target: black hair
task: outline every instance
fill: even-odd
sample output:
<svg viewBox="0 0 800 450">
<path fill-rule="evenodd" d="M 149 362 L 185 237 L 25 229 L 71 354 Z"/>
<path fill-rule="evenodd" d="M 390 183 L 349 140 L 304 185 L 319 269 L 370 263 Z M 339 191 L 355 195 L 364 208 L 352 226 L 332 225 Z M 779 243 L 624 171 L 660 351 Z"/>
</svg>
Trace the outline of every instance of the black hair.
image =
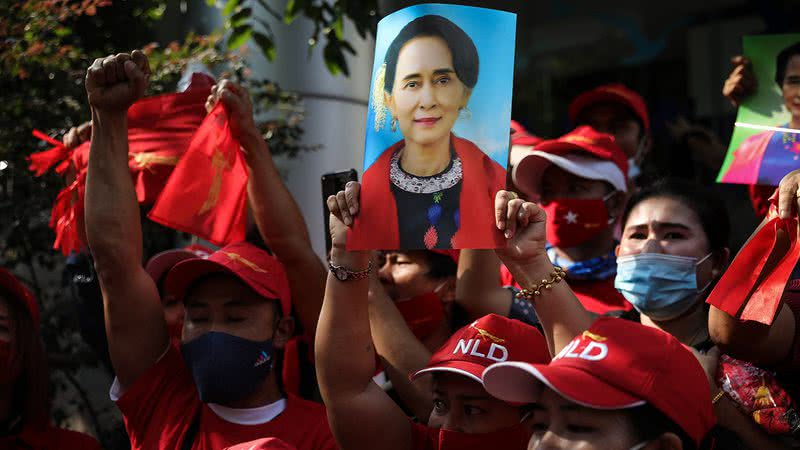
<svg viewBox="0 0 800 450">
<path fill-rule="evenodd" d="M 431 251 L 423 250 L 421 252 L 428 266 L 428 270 L 427 275 L 432 278 L 439 280 L 451 277 L 455 277 L 457 273 L 457 263 L 449 256 Z"/>
<path fill-rule="evenodd" d="M 730 233 L 730 220 L 724 201 L 714 192 L 708 188 L 693 182 L 675 178 L 663 178 L 645 187 L 632 196 L 627 205 L 622 218 L 623 229 L 632 210 L 640 203 L 651 198 L 664 197 L 673 199 L 678 201 L 693 211 L 699 219 L 704 232 L 708 238 L 710 252 L 716 253 L 726 248 L 728 244 Z"/>
<path fill-rule="evenodd" d="M 649 404 L 644 405 L 625 410 L 627 416 L 632 426 L 632 429 L 636 435 L 636 441 L 640 442 L 653 440 L 666 433 L 672 433 L 678 436 L 681 441 L 684 450 L 699 450 L 692 438 L 678 425 L 661 411 Z M 700 449 L 707 447 L 701 444 Z"/>
<path fill-rule="evenodd" d="M 477 82 L 479 70 L 479 59 L 477 49 L 473 41 L 462 29 L 446 18 L 436 15 L 426 15 L 418 18 L 405 25 L 391 43 L 387 50 L 384 60 L 386 70 L 384 88 L 387 93 L 391 93 L 393 88 L 399 54 L 403 46 L 409 41 L 418 37 L 437 37 L 443 40 L 452 54 L 454 70 L 456 75 L 461 82 L 470 89 L 474 88 Z"/>
<path fill-rule="evenodd" d="M 777 55 L 775 71 L 775 80 L 779 87 L 783 86 L 785 75 L 789 60 L 794 56 L 800 55 L 800 41 L 785 48 Z"/>
</svg>

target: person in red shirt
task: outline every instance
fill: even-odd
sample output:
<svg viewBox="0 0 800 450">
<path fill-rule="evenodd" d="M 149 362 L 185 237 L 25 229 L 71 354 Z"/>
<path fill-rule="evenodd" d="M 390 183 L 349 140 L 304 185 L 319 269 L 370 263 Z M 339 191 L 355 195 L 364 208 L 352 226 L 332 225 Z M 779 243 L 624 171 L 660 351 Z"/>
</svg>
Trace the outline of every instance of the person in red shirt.
<svg viewBox="0 0 800 450">
<path fill-rule="evenodd" d="M 628 164 L 627 176 L 632 183 L 641 173 L 641 166 L 652 146 L 652 141 L 650 133 L 650 119 L 645 101 L 638 93 L 619 83 L 613 83 L 600 86 L 582 93 L 575 98 L 571 103 L 568 110 L 570 120 L 577 126 L 588 125 L 598 131 L 612 135 L 627 158 Z"/>
<path fill-rule="evenodd" d="M 234 446 L 226 448 L 225 450 L 296 450 L 296 448 L 290 445 L 285 442 L 275 438 L 268 438 L 264 439 L 260 439 L 244 443 L 238 444 Z"/>
<path fill-rule="evenodd" d="M 84 434 L 55 427 L 50 423 L 50 388 L 45 354 L 39 335 L 39 325 L 40 311 L 36 300 L 27 288 L 8 270 L 0 267 L 0 449 L 65 450 L 97 450 L 101 448 L 96 440 Z"/>
<path fill-rule="evenodd" d="M 433 355 L 426 368 L 415 374 L 417 378 L 434 374 L 434 407 L 426 426 L 412 424 L 399 408 L 371 379 L 374 369 L 374 350 L 370 329 L 368 279 L 372 268 L 369 251 L 345 251 L 347 231 L 353 216 L 359 214 L 358 201 L 359 184 L 351 181 L 344 190 L 326 201 L 331 213 L 332 250 L 328 283 L 316 340 L 316 357 L 318 378 L 334 433 L 341 448 L 434 449 L 484 449 L 490 443 L 500 448 L 525 449 L 528 434 L 521 431 L 519 425 L 524 412 L 515 406 L 509 405 L 487 396 L 478 380 L 482 370 L 494 361 L 517 358 L 546 361 L 549 356 L 541 335 L 534 327 L 495 315 L 486 316 L 463 328 Z"/>
<path fill-rule="evenodd" d="M 92 250 L 105 305 L 107 333 L 111 358 L 117 377 L 111 393 L 122 412 L 133 449 L 216 449 L 259 438 L 277 437 L 302 450 L 336 448 L 321 405 L 283 394 L 274 365 L 294 329 L 288 276 L 276 257 L 247 243 L 230 244 L 206 259 L 189 259 L 173 267 L 165 282 L 166 292 L 185 302 L 186 311 L 181 348 L 171 345 L 156 284 L 141 265 L 142 239 L 136 198 L 127 165 L 126 109 L 144 94 L 149 74 L 147 59 L 140 51 L 97 59 L 87 72 L 86 85 L 93 125 L 86 193 L 85 221 L 88 241 Z M 265 144 L 243 120 L 241 102 L 231 115 L 232 127 L 246 151 L 259 152 Z M 224 82 L 216 86 L 208 102 L 214 103 L 220 97 L 234 104 L 243 100 Z M 253 209 L 257 216 L 266 205 L 260 204 Z"/>
<path fill-rule="evenodd" d="M 565 347 L 547 364 L 532 364 L 515 361 L 500 362 L 487 368 L 483 375 L 484 386 L 490 394 L 510 402 L 532 404 L 530 417 L 525 422 L 534 431 L 527 449 L 600 449 L 607 450 L 648 449 L 711 449 L 710 433 L 715 421 L 710 399 L 711 394 L 703 369 L 693 355 L 675 338 L 658 330 L 617 318 L 601 317 Z"/>
<path fill-rule="evenodd" d="M 561 137 L 538 144 L 515 164 L 512 173 L 514 183 L 527 199 L 541 204 L 547 214 L 547 228 L 548 254 L 552 262 L 566 270 L 568 282 L 585 308 L 593 313 L 604 314 L 612 311 L 629 310 L 633 307 L 613 288 L 616 271 L 614 232 L 622 213 L 627 196 L 627 159 L 612 136 L 597 131 L 587 126 L 581 126 Z M 513 281 L 506 271 L 503 277 L 504 284 L 511 285 Z M 511 302 L 506 292 L 502 295 L 506 302 Z"/>
</svg>

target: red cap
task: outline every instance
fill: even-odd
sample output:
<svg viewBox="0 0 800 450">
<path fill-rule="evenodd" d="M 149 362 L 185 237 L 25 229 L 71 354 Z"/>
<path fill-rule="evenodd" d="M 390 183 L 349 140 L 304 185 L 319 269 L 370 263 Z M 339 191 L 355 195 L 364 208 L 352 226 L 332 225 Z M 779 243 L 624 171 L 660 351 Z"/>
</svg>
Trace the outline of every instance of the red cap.
<svg viewBox="0 0 800 450">
<path fill-rule="evenodd" d="M 583 92 L 574 99 L 570 105 L 568 112 L 570 120 L 576 124 L 581 112 L 588 107 L 598 103 L 607 102 L 618 103 L 630 109 L 641 122 L 645 132 L 649 132 L 650 124 L 648 112 L 646 104 L 642 97 L 636 92 L 619 83 L 600 86 L 588 91 Z"/>
<path fill-rule="evenodd" d="M 549 351 L 545 340 L 539 330 L 534 327 L 521 322 L 494 314 L 489 314 L 462 328 L 449 338 L 447 342 L 434 353 L 426 367 L 410 376 L 412 380 L 423 374 L 438 371 L 457 373 L 481 382 L 481 376 L 486 367 L 501 361 L 524 361 L 530 363 L 547 363 L 550 359 Z"/>
<path fill-rule="evenodd" d="M 168 273 L 165 282 L 165 291 L 175 296 L 178 301 L 183 301 L 188 288 L 199 279 L 209 274 L 220 273 L 233 275 L 251 288 L 258 294 L 266 298 L 279 300 L 284 315 L 289 315 L 291 311 L 291 301 L 288 281 L 283 266 L 276 258 L 260 248 L 246 242 L 242 242 L 228 245 L 210 255 L 207 259 L 193 258 L 185 260 L 175 265 Z"/>
<path fill-rule="evenodd" d="M 34 323 L 38 325 L 40 318 L 40 312 L 38 304 L 32 293 L 23 285 L 21 281 L 17 278 L 8 270 L 4 268 L 0 268 L 0 286 L 9 292 L 13 298 L 21 301 L 29 312 Z"/>
<path fill-rule="evenodd" d="M 297 448 L 277 438 L 265 438 L 238 444 L 224 449 L 225 450 L 295 450 Z"/>
<path fill-rule="evenodd" d="M 548 364 L 530 364 L 526 362 L 506 362 L 493 365 L 483 373 L 483 385 L 491 395 L 505 401 L 531 404 L 537 400 L 544 384 L 569 401 L 594 409 L 626 409 L 649 403 L 677 424 L 698 444 L 711 429 L 715 422 L 709 385 L 705 373 L 693 354 L 672 336 L 660 330 L 622 319 L 602 317 L 596 320 L 590 328 L 577 337 Z"/>
<path fill-rule="evenodd" d="M 596 131 L 592 127 L 583 125 L 556 139 L 544 141 L 537 145 L 534 149 L 527 152 L 513 164 L 512 177 L 514 184 L 535 201 L 539 195 L 542 176 L 546 168 L 553 164 L 579 177 L 609 182 L 617 191 L 627 192 L 628 159 L 617 143 L 612 135 Z"/>
<path fill-rule="evenodd" d="M 171 249 L 158 253 L 150 258 L 145 265 L 145 270 L 156 283 L 176 264 L 184 260 L 194 258 L 200 258 L 207 259 L 214 251 L 202 245 L 194 244 L 187 247 L 178 249 Z"/>
<path fill-rule="evenodd" d="M 510 126 L 511 130 L 511 146 L 533 146 L 543 141 L 543 139 L 531 134 L 520 124 L 512 119 Z"/>
</svg>

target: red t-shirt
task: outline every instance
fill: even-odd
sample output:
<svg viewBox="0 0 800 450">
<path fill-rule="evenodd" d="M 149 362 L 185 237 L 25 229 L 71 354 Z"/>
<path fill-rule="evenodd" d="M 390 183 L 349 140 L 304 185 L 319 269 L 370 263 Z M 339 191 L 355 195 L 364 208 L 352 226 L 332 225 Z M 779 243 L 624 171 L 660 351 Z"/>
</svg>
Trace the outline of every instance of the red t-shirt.
<svg viewBox="0 0 800 450">
<path fill-rule="evenodd" d="M 95 439 L 85 434 L 69 430 L 62 429 L 48 425 L 44 428 L 26 427 L 18 434 L 4 437 L 0 437 L 0 449 L 5 450 L 15 450 L 19 449 L 32 450 L 102 450 L 102 448 Z"/>
<path fill-rule="evenodd" d="M 192 450 L 214 450 L 261 438 L 276 437 L 294 446 L 299 450 L 338 449 L 330 431 L 324 406 L 289 395 L 284 411 L 268 422 L 255 425 L 243 425 L 229 422 L 220 417 L 206 404 L 200 401 L 195 384 L 177 346 L 171 345 L 163 357 L 124 392 L 116 403 L 122 412 L 133 450 L 174 450 L 179 448 L 198 411 L 200 411 L 200 424 Z"/>
<path fill-rule="evenodd" d="M 586 310 L 596 314 L 603 315 L 613 311 L 629 311 L 634 308 L 614 286 L 614 278 L 612 277 L 605 280 L 592 281 L 578 280 L 567 280 L 570 287 L 575 294 L 577 298 Z M 512 286 L 520 288 L 505 265 L 501 265 L 501 281 L 504 286 Z"/>
</svg>

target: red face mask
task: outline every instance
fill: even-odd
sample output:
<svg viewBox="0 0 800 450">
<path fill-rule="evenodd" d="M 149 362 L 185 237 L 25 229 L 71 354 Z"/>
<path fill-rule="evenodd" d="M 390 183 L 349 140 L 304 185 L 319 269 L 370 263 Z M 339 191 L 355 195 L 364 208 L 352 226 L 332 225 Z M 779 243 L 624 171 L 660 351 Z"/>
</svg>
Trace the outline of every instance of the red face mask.
<svg viewBox="0 0 800 450">
<path fill-rule="evenodd" d="M 487 433 L 476 433 L 474 434 L 440 429 L 438 450 L 482 450 L 491 449 L 514 450 L 523 450 L 527 449 L 531 434 L 529 428 L 520 423 L 510 427 Z"/>
<path fill-rule="evenodd" d="M 542 205 L 542 209 L 547 213 L 546 238 L 551 245 L 561 248 L 571 248 L 582 244 L 598 234 L 609 226 L 609 216 L 604 199 L 573 199 L 561 198 L 550 201 L 547 205 Z"/>
<path fill-rule="evenodd" d="M 395 302 L 395 304 L 410 329 L 417 339 L 422 340 L 431 335 L 439 326 L 445 317 L 444 308 L 437 292 L 430 292 L 428 293 L 416 296 L 408 300 Z"/>
</svg>

